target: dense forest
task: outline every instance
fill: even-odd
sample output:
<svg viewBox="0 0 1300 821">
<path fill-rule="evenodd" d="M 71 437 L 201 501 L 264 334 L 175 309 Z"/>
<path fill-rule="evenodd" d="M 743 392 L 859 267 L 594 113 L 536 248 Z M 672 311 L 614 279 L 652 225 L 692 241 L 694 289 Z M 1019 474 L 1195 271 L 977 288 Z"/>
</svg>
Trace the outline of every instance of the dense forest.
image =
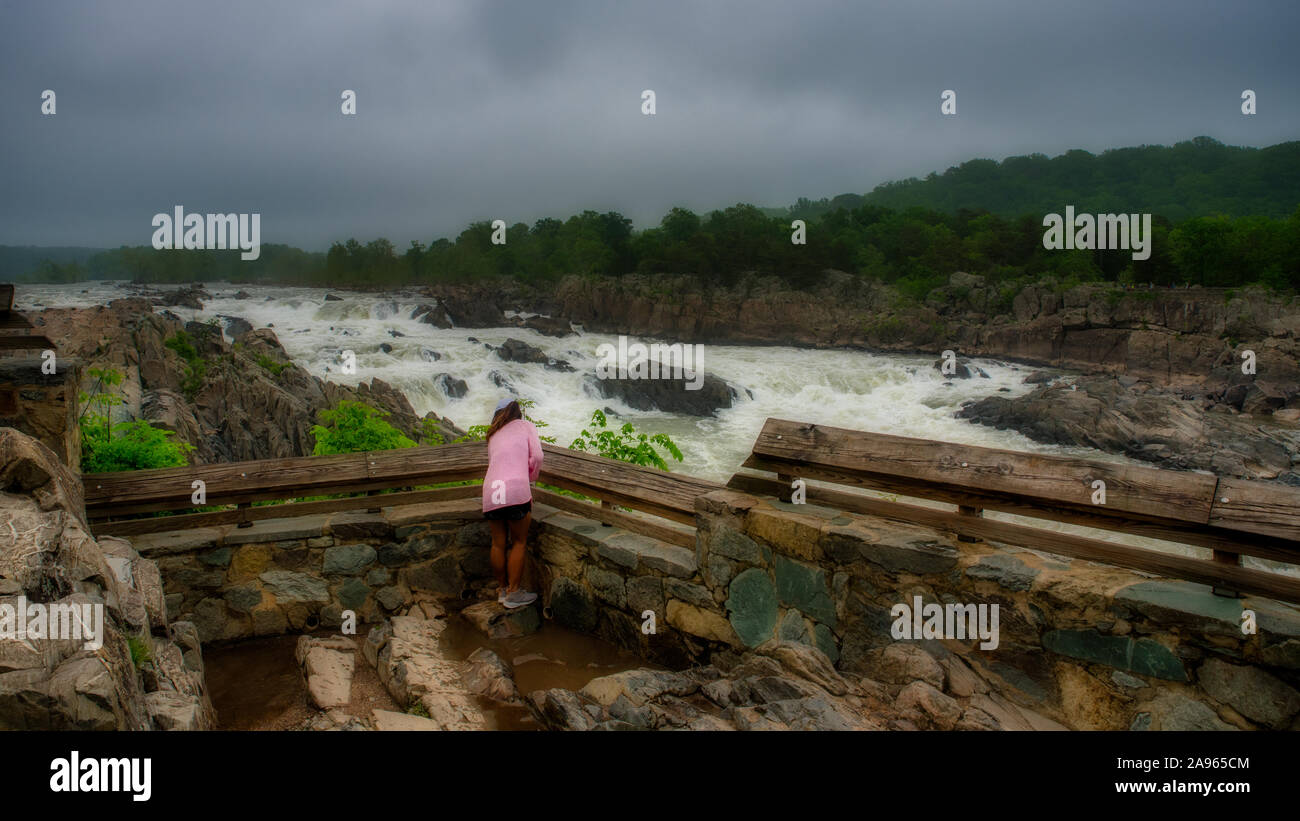
<svg viewBox="0 0 1300 821">
<path fill-rule="evenodd" d="M 507 227 L 505 244 L 493 244 L 490 222 L 473 222 L 457 236 L 397 249 L 387 240 L 337 242 L 323 255 L 281 245 L 264 245 L 259 260 L 240 262 L 238 251 L 156 251 L 146 246 L 103 251 L 81 262 L 44 261 L 27 275 L 33 281 L 75 281 L 87 278 L 171 282 L 216 280 L 375 287 L 473 280 L 499 275 L 543 282 L 569 275 L 616 276 L 635 272 L 689 274 L 711 283 L 732 284 L 749 272 L 774 275 L 797 287 L 812 287 L 827 268 L 894 283 L 902 292 L 919 297 L 957 270 L 978 273 L 1007 286 L 1051 276 L 1070 281 L 1238 286 L 1257 282 L 1279 289 L 1300 289 L 1300 142 L 1263 149 L 1232 148 L 1202 137 L 1174 146 L 1119 149 L 1096 156 L 1077 150 L 1052 159 L 1039 155 L 994 161 L 974 160 L 938 176 L 883 185 L 864 197 L 850 194 L 815 202 L 804 200 L 779 212 L 744 203 L 703 214 L 673 207 L 657 226 L 638 231 L 620 213 L 587 211 L 564 219 L 547 218 Z M 1080 213 L 1153 213 L 1150 259 L 1135 261 L 1129 251 L 1066 251 L 1043 249 L 1043 214 L 1062 211 L 1069 204 Z M 793 219 L 806 220 L 806 245 L 791 242 Z"/>
</svg>

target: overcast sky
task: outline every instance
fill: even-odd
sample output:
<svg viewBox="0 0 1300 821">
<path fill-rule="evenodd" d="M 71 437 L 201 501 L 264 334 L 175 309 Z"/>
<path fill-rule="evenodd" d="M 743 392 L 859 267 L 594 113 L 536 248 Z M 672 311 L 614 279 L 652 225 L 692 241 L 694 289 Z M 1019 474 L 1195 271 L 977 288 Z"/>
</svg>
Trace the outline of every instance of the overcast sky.
<svg viewBox="0 0 1300 821">
<path fill-rule="evenodd" d="M 1298 2 L 1172 0 L 799 2 L 697 0 L 454 2 L 450 0 L 338 2 L 0 2 L 0 245 L 148 245 L 152 215 L 183 204 L 187 211 L 261 213 L 262 239 L 324 251 L 333 239 L 388 237 L 399 246 L 456 234 L 473 219 L 531 222 L 588 208 L 620 211 L 645 228 L 675 204 L 703 211 L 745 200 L 765 206 L 870 189 L 884 181 L 939 171 L 970 158 L 1174 142 L 1205 134 L 1230 144 L 1260 146 L 1300 138 Z M 1241 115 L 1239 94 L 1248 87 L 1258 94 L 1258 115 Z M 940 115 L 940 92 L 957 91 L 957 117 Z M 344 88 L 358 93 L 356 117 L 339 112 Z M 657 92 L 657 114 L 641 114 L 641 90 Z M 41 115 L 42 90 L 56 91 L 57 114 Z"/>
</svg>

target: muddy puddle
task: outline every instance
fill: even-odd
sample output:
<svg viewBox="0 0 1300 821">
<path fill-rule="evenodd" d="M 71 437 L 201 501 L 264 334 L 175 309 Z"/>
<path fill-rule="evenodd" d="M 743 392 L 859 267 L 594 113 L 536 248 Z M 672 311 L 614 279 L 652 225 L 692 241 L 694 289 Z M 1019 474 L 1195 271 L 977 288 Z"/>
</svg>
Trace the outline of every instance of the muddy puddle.
<svg viewBox="0 0 1300 821">
<path fill-rule="evenodd" d="M 570 630 L 550 621 L 544 621 L 538 632 L 527 636 L 508 639 L 489 639 L 457 614 L 449 614 L 447 628 L 442 635 L 443 646 L 456 658 L 463 660 L 480 647 L 487 647 L 511 665 L 519 692 L 525 696 L 536 690 L 555 688 L 579 689 L 595 678 L 637 668 L 662 669 L 619 647 L 591 636 Z M 511 707 L 480 698 L 479 703 L 488 715 L 490 725 L 499 730 L 542 730 L 526 707 Z"/>
<path fill-rule="evenodd" d="M 318 711 L 308 703 L 305 685 L 294 655 L 299 636 L 295 634 L 204 647 L 207 686 L 218 717 L 218 730 L 294 730 Z M 537 634 L 511 639 L 489 639 L 455 613 L 451 613 L 442 640 L 447 653 L 460 661 L 482 646 L 490 649 L 513 666 L 518 690 L 525 695 L 535 690 L 554 688 L 579 689 L 594 678 L 640 667 L 654 667 L 631 652 L 545 620 Z M 346 712 L 368 719 L 372 709 L 399 710 L 358 649 L 352 692 L 353 699 Z M 492 728 L 503 730 L 541 730 L 526 708 L 507 706 L 479 698 Z M 365 637 L 358 636 L 358 648 Z"/>
</svg>

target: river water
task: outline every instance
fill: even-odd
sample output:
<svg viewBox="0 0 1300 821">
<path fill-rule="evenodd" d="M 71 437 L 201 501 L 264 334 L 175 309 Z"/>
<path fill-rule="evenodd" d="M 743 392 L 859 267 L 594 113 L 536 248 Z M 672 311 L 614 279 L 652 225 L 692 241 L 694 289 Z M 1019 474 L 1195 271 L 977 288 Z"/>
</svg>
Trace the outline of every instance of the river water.
<svg viewBox="0 0 1300 821">
<path fill-rule="evenodd" d="M 1015 396 L 1031 390 L 1022 381 L 1029 368 L 985 359 L 973 360 L 990 378 L 946 379 L 933 366 L 935 357 L 769 346 L 705 345 L 703 368 L 741 389 L 735 404 L 712 419 L 634 410 L 620 401 L 596 396 L 586 384 L 599 359 L 596 348 L 603 342 L 617 343 L 617 336 L 589 333 L 557 339 L 525 328 L 439 329 L 409 318 L 415 307 L 434 300 L 397 292 L 380 295 L 314 288 L 206 283 L 213 296 L 201 311 L 167 308 L 186 320 L 241 316 L 256 328 L 272 326 L 292 360 L 320 378 L 350 385 L 377 377 L 401 389 L 419 414 L 433 411 L 462 427 L 487 423 L 498 400 L 509 392 L 493 383 L 493 373 L 537 404 L 531 415 L 550 424 L 543 432 L 555 436 L 558 445 L 568 445 L 589 420 L 594 409 L 609 407 L 641 432 L 670 434 L 686 456 L 673 470 L 724 482 L 744 459 L 767 417 L 775 417 L 854 429 L 1037 452 L 1100 456 L 1096 451 L 1040 445 L 1015 432 L 995 430 L 953 418 L 961 402 L 993 395 Z M 22 286 L 16 295 L 21 308 L 97 305 L 130 293 L 115 283 Z M 514 336 L 574 365 L 574 373 L 551 372 L 541 365 L 503 362 L 483 344 L 499 345 Z M 463 398 L 449 398 L 436 384 L 442 373 L 465 381 L 469 390 Z M 342 374 L 338 357 L 344 349 L 356 353 L 356 374 Z M 251 295 L 247 300 L 233 298 L 240 289 Z M 327 292 L 342 297 L 342 301 L 325 301 Z"/>
</svg>

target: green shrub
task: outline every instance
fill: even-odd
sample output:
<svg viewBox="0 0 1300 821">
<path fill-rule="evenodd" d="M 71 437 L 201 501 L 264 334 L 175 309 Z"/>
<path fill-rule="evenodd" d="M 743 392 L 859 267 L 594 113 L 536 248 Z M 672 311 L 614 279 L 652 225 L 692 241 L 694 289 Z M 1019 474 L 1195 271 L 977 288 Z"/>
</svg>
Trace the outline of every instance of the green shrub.
<svg viewBox="0 0 1300 821">
<path fill-rule="evenodd" d="M 186 454 L 195 449 L 188 443 L 172 441 L 173 432 L 157 428 L 142 420 L 112 424 L 110 418 L 111 408 L 122 404 L 122 398 L 108 389 L 121 384 L 124 375 L 115 369 L 92 369 L 89 374 L 96 379 L 93 392 L 80 394 L 83 411 L 78 421 L 81 434 L 81 470 L 85 473 L 109 472 L 176 467 L 187 465 Z"/>
<path fill-rule="evenodd" d="M 149 643 L 143 638 L 135 636 L 128 636 L 127 641 L 133 665 L 138 669 L 153 658 Z"/>
<path fill-rule="evenodd" d="M 185 466 L 187 462 L 185 455 L 195 448 L 187 443 L 172 441 L 173 432 L 151 426 L 147 421 L 139 420 L 112 425 L 110 434 L 105 437 L 99 417 L 89 416 L 82 423 L 82 472 L 89 473 L 139 470 Z"/>
<path fill-rule="evenodd" d="M 179 354 L 186 363 L 186 370 L 181 382 L 181 388 L 188 399 L 192 402 L 206 379 L 207 363 L 199 353 L 192 343 L 188 334 L 182 330 L 165 340 L 165 346 Z"/>
<path fill-rule="evenodd" d="M 384 450 L 414 447 L 415 443 L 386 421 L 389 412 L 378 410 L 360 402 L 341 400 L 335 408 L 319 412 L 320 423 L 309 430 L 316 440 L 313 455 L 323 455 Z"/>
<path fill-rule="evenodd" d="M 577 439 L 570 445 L 571 449 L 595 452 L 608 458 L 667 471 L 668 465 L 665 459 L 656 449 L 656 445 L 663 448 L 676 461 L 683 461 L 683 455 L 675 443 L 665 433 L 650 435 L 637 432 L 631 423 L 626 423 L 615 431 L 609 429 L 606 415 L 599 409 L 593 412 L 590 426 L 593 430 L 583 429 Z"/>
<path fill-rule="evenodd" d="M 273 376 L 278 377 L 282 372 L 290 367 L 292 363 L 280 363 L 264 354 L 258 353 L 254 358 L 257 365 L 270 372 Z"/>
</svg>

